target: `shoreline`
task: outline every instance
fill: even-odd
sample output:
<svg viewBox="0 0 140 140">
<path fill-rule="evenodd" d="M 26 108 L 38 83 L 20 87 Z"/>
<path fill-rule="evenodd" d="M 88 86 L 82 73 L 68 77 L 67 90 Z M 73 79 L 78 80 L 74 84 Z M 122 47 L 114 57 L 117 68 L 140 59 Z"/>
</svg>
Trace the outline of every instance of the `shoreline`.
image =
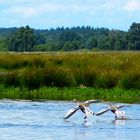
<svg viewBox="0 0 140 140">
<path fill-rule="evenodd" d="M 0 87 L 1 88 L 0 95 L 0 99 L 22 100 L 24 100 L 29 101 L 27 100 L 36 101 L 45 101 L 49 100 L 60 101 L 71 101 L 74 99 L 76 99 L 82 101 L 92 99 L 101 99 L 101 100 L 106 102 L 107 101 L 119 102 L 126 103 L 140 103 L 140 90 L 133 89 L 129 90 L 119 88 L 105 89 L 100 89 L 88 87 L 89 88 L 67 88 L 49 87 L 42 87 L 38 89 L 34 89 L 30 90 L 26 88 L 12 87 L 6 87 L 2 85 Z"/>
</svg>

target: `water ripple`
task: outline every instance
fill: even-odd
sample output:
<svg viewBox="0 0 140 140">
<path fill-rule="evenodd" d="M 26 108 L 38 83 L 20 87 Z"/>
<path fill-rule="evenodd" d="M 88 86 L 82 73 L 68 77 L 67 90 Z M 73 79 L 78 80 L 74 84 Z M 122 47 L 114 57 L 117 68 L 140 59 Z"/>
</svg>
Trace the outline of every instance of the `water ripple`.
<svg viewBox="0 0 140 140">
<path fill-rule="evenodd" d="M 83 119 L 84 115 L 82 113 L 78 112 L 70 118 L 68 120 L 64 120 L 63 118 L 65 114 L 69 109 L 75 105 L 73 102 L 51 101 L 40 102 L 34 101 L 35 102 L 29 101 L 22 101 L 0 100 L 0 140 L 17 140 L 21 139 L 32 140 L 67 140 L 65 139 L 74 140 L 80 140 L 84 138 L 84 140 L 97 140 L 101 139 L 108 140 L 125 140 L 123 139 L 132 140 L 130 139 L 137 140 L 140 136 L 139 130 L 140 126 L 140 105 L 136 104 L 131 105 L 131 108 L 125 110 L 129 119 L 126 120 L 114 120 L 114 116 L 110 113 L 106 113 L 98 117 L 94 116 L 90 118 L 85 121 Z M 95 111 L 97 111 L 106 106 L 105 104 L 99 103 L 94 105 L 90 107 Z"/>
</svg>

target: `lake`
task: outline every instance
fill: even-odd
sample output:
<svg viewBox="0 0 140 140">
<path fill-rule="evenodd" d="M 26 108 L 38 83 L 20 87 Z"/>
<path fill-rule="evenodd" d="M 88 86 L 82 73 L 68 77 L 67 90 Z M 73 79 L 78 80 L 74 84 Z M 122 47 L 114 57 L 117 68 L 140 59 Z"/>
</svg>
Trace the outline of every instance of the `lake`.
<svg viewBox="0 0 140 140">
<path fill-rule="evenodd" d="M 77 111 L 74 115 L 67 120 L 64 120 L 63 118 L 66 112 L 70 109 L 76 105 L 72 102 L 62 101 L 49 101 L 41 102 L 33 101 L 35 102 L 27 101 L 18 101 L 4 100 L 0 100 L 0 140 L 94 140 L 102 140 L 100 139 L 109 140 L 139 140 L 140 136 L 140 104 L 129 104 L 130 107 L 123 109 L 126 113 L 128 120 L 114 120 L 114 116 L 110 111 L 100 116 L 93 116 L 89 117 L 85 122 L 84 120 L 84 115 L 81 111 Z M 97 103 L 90 106 L 93 111 L 97 112 L 107 107 L 107 103 Z"/>
</svg>

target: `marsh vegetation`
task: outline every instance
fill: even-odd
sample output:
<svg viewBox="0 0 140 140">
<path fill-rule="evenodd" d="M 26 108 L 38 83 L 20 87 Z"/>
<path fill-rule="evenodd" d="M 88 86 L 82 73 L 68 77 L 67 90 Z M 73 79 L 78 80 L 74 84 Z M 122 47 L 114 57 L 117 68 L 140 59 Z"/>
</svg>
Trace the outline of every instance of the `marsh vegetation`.
<svg viewBox="0 0 140 140">
<path fill-rule="evenodd" d="M 130 102 L 140 102 L 140 53 L 138 52 L 76 52 L 71 52 L 67 53 L 61 52 L 54 53 L 0 53 L 0 70 L 1 98 L 7 97 L 8 98 L 19 98 L 44 99 L 70 100 L 74 98 L 78 98 L 82 100 L 90 98 L 99 98 L 107 100 L 112 100 Z"/>
</svg>

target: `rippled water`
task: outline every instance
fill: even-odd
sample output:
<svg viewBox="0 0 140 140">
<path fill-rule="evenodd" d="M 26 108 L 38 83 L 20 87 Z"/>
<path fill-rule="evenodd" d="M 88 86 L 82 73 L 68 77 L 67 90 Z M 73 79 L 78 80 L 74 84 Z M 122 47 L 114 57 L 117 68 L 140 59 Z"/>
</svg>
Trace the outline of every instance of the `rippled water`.
<svg viewBox="0 0 140 140">
<path fill-rule="evenodd" d="M 59 101 L 55 102 L 51 101 L 41 102 L 14 101 L 6 100 L 1 100 L 0 103 L 0 140 L 67 140 L 65 139 L 72 140 L 98 140 L 102 139 L 107 140 L 139 140 L 140 134 L 140 105 L 134 104 L 130 104 L 130 108 L 125 108 L 126 113 L 128 117 L 128 120 L 114 120 L 114 116 L 110 111 L 100 116 L 93 116 L 88 118 L 86 122 L 83 119 L 84 115 L 79 111 L 66 121 L 63 118 L 66 112 L 71 108 L 75 106 L 75 104 L 71 102 L 61 102 Z M 97 104 L 93 104 L 90 108 L 95 111 L 98 111 L 108 106 L 104 103 L 98 103 Z"/>
</svg>

